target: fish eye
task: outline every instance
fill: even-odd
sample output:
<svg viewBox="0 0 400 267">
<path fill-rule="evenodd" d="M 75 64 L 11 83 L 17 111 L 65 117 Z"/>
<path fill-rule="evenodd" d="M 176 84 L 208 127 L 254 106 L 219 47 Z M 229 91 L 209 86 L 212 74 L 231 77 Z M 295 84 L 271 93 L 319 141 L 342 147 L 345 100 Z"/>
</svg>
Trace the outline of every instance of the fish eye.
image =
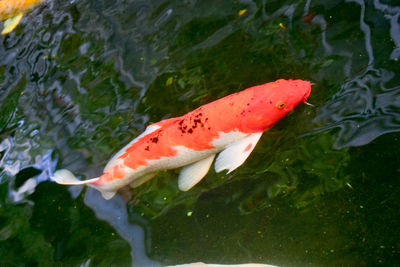
<svg viewBox="0 0 400 267">
<path fill-rule="evenodd" d="M 285 103 L 283 102 L 278 102 L 276 105 L 276 106 L 278 109 L 282 109 L 285 105 Z"/>
</svg>

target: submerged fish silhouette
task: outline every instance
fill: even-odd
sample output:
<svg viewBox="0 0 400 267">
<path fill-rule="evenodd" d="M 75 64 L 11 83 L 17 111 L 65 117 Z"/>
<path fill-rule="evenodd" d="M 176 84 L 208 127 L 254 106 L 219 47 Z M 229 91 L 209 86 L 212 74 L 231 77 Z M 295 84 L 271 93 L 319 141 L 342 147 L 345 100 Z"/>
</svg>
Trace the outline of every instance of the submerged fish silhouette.
<svg viewBox="0 0 400 267">
<path fill-rule="evenodd" d="M 68 170 L 60 170 L 54 173 L 53 180 L 60 184 L 73 185 L 86 184 L 100 191 L 105 199 L 109 199 L 113 197 L 118 189 L 129 184 L 135 187 L 140 185 L 155 176 L 158 171 L 183 167 L 179 175 L 178 186 L 180 190 L 187 191 L 200 181 L 207 173 L 217 153 L 219 153 L 215 163 L 215 171 L 219 172 L 225 169 L 231 172 L 243 164 L 256 145 L 263 132 L 267 130 L 302 101 L 305 103 L 311 91 L 311 85 L 309 81 L 295 80 L 282 80 L 252 87 L 237 93 L 232 94 L 198 108 L 180 117 L 167 119 L 151 125 L 141 134 L 123 148 L 111 158 L 100 177 L 88 180 L 80 181 Z"/>
<path fill-rule="evenodd" d="M 1 34 L 7 34 L 14 30 L 21 20 L 24 14 L 30 11 L 39 4 L 45 0 L 0 0 L 0 21 L 5 20 L 4 24 L 4 28 Z"/>
</svg>

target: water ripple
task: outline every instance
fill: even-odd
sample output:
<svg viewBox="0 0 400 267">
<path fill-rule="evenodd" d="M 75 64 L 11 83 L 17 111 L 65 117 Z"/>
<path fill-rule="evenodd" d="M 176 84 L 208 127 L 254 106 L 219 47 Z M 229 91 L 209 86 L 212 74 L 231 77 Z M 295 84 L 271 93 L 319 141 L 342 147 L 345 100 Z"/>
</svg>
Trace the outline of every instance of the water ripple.
<svg viewBox="0 0 400 267">
<path fill-rule="evenodd" d="M 389 88 L 383 86 L 391 81 L 395 74 L 386 70 L 381 70 L 370 69 L 363 74 L 345 83 L 337 94 L 321 108 L 319 113 L 315 119 L 315 121 L 326 125 L 318 130 L 340 128 L 335 147 L 340 148 L 348 146 L 358 146 L 366 144 L 383 134 L 387 133 L 400 131 L 400 86 L 396 86 Z"/>
<path fill-rule="evenodd" d="M 223 1 L 117 1 L 48 1 L 25 16 L 16 31 L 7 36 L 0 36 L 0 139 L 0 185 L 6 184 L 8 201 L 33 205 L 29 198 L 47 203 L 46 193 L 32 194 L 40 183 L 47 180 L 55 168 L 69 168 L 83 179 L 97 176 L 111 154 L 139 133 L 148 123 L 183 113 L 205 103 L 251 85 L 281 78 L 298 78 L 310 80 L 317 84 L 309 100 L 320 107 L 313 110 L 301 108 L 282 122 L 284 127 L 277 126 L 260 144 L 257 158 L 232 176 L 209 176 L 215 181 L 205 181 L 197 191 L 185 193 L 185 198 L 162 198 L 182 194 L 177 191 L 175 174 L 165 175 L 153 184 L 138 188 L 140 201 L 131 204 L 160 219 L 170 216 L 170 208 L 194 201 L 200 193 L 221 188 L 240 177 L 254 181 L 254 189 L 233 189 L 245 199 L 241 209 L 249 214 L 254 203 L 264 209 L 274 197 L 285 195 L 299 200 L 296 206 L 305 207 L 322 194 L 341 189 L 349 178 L 346 167 L 351 160 L 350 149 L 332 150 L 332 143 L 336 138 L 335 148 L 365 145 L 383 134 L 400 131 L 400 92 L 398 66 L 400 51 L 400 8 L 379 0 L 369 1 L 356 0 L 340 1 L 262 1 L 240 0 L 227 4 Z M 138 211 L 127 212 L 125 203 L 117 197 L 108 202 L 101 199 L 97 191 L 87 190 L 84 201 L 100 220 L 106 220 L 132 247 L 132 257 L 151 264 L 144 252 L 144 233 L 127 218 Z M 307 138 L 298 138 L 300 134 L 313 128 L 310 122 L 315 114 L 315 132 L 326 132 Z M 80 195 L 82 188 L 75 187 L 72 191 L 75 203 L 82 202 Z M 68 206 L 72 222 L 78 218 L 77 209 Z M 19 180 L 25 170 L 32 168 L 38 172 Z M 57 186 L 54 196 L 56 200 L 66 188 Z M 170 240 L 166 240 L 160 254 L 171 248 Z M 56 186 L 46 182 L 40 186 Z M 85 257 L 86 266 L 92 262 Z M 258 174 L 256 181 L 250 176 Z M 273 177 L 279 182 L 270 182 Z"/>
<path fill-rule="evenodd" d="M 339 128 L 338 138 L 335 144 L 336 149 L 348 146 L 358 146 L 367 144 L 376 138 L 387 133 L 400 131 L 400 106 L 399 102 L 400 86 L 398 86 L 398 77 L 396 72 L 384 67 L 377 67 L 382 63 L 374 61 L 374 50 L 379 49 L 373 46 L 371 40 L 371 28 L 365 21 L 366 6 L 364 1 L 359 0 L 347 2 L 355 2 L 361 6 L 360 17 L 360 29 L 364 33 L 365 49 L 368 55 L 368 65 L 361 74 L 355 75 L 342 84 L 337 92 L 320 110 L 314 121 L 323 125 L 317 131 L 336 128 Z M 384 17 L 390 21 L 390 34 L 394 43 L 397 45 L 400 41 L 399 23 L 397 19 L 400 13 L 400 8 L 390 8 L 386 5 L 382 4 L 378 1 L 373 2 L 377 11 L 384 12 Z M 397 48 L 396 46 L 388 58 L 398 60 L 393 55 L 397 54 Z"/>
</svg>

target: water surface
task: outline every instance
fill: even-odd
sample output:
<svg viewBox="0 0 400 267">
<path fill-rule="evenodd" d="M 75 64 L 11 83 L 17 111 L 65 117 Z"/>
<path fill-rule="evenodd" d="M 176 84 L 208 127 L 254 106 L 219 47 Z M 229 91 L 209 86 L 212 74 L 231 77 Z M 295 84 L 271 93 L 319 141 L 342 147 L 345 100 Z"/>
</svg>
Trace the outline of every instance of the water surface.
<svg viewBox="0 0 400 267">
<path fill-rule="evenodd" d="M 257 262 L 286 266 L 377 265 L 391 266 L 398 264 L 400 249 L 400 222 L 397 215 L 399 210 L 400 144 L 400 5 L 398 1 L 247 1 L 97 1 L 93 0 L 59 1 L 48 0 L 24 16 L 19 26 L 9 35 L 0 37 L 0 258 L 3 266 L 37 265 L 42 266 L 153 266 L 194 262 L 234 263 Z M 81 187 L 64 187 L 51 182 L 48 177 L 58 168 L 68 168 L 83 179 L 99 176 L 110 156 L 141 132 L 150 123 L 183 114 L 201 105 L 251 86 L 276 80 L 280 78 L 311 80 L 314 84 L 309 100 L 315 107 L 301 105 L 264 135 L 253 153 L 243 166 L 228 175 L 211 171 L 202 182 L 186 193 L 177 189 L 177 171 L 162 172 L 150 182 L 132 190 L 125 190 L 110 201 L 103 200 L 97 191 Z"/>
</svg>

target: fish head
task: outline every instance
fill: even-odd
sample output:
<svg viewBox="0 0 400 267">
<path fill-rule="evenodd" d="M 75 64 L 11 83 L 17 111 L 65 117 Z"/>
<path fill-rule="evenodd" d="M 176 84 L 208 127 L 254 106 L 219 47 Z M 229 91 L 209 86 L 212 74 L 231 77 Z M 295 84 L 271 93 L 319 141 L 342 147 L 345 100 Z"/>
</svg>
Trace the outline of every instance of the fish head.
<svg viewBox="0 0 400 267">
<path fill-rule="evenodd" d="M 272 92 L 269 92 L 270 97 L 266 96 L 267 104 L 269 104 L 272 100 L 272 113 L 277 115 L 280 118 L 284 116 L 293 109 L 301 102 L 305 103 L 309 96 L 311 92 L 311 84 L 309 81 L 297 80 L 279 80 L 274 83 L 274 86 L 267 88 Z"/>
<path fill-rule="evenodd" d="M 254 90 L 252 100 L 248 106 L 247 118 L 244 122 L 245 126 L 249 130 L 253 131 L 257 130 L 264 131 L 268 129 L 297 106 L 301 102 L 307 103 L 306 101 L 311 92 L 311 84 L 309 81 L 297 80 L 285 80 L 281 79 L 274 82 L 268 83 L 251 88 Z"/>
</svg>

